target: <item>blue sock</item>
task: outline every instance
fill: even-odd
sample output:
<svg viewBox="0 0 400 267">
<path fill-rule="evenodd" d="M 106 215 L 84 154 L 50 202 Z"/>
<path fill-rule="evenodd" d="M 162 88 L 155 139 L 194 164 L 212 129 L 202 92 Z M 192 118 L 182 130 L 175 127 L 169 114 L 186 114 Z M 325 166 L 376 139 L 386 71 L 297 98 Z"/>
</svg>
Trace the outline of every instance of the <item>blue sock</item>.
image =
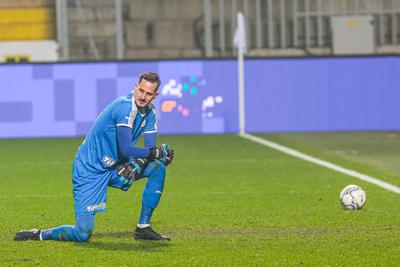
<svg viewBox="0 0 400 267">
<path fill-rule="evenodd" d="M 150 220 L 154 209 L 148 206 L 142 205 L 141 213 L 140 216 L 139 220 L 139 224 L 150 224 Z"/>
<path fill-rule="evenodd" d="M 149 224 L 154 210 L 157 206 L 160 200 L 163 191 L 166 171 L 165 170 L 165 165 L 161 163 L 157 165 L 148 178 L 143 194 L 142 199 L 142 207 L 140 216 L 139 220 L 139 224 Z"/>
<path fill-rule="evenodd" d="M 94 220 L 95 216 L 93 215 L 84 215 L 76 217 L 76 226 L 68 225 L 64 225 L 48 229 L 41 232 L 41 236 L 42 240 L 48 240 L 67 241 L 84 242 L 88 240 L 91 236 L 93 231 L 94 224 Z"/>
</svg>

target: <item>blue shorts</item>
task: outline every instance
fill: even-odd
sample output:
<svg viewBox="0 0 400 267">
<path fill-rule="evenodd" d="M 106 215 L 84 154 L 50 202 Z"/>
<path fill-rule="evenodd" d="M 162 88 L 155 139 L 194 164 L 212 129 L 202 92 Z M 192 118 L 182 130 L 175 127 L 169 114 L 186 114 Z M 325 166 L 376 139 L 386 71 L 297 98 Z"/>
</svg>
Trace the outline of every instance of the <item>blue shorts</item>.
<svg viewBox="0 0 400 267">
<path fill-rule="evenodd" d="M 108 187 L 112 187 L 127 191 L 130 187 L 130 185 L 126 185 L 121 182 L 116 170 L 109 170 L 102 173 L 100 172 L 95 173 L 93 172 L 88 172 L 87 170 L 80 160 L 75 158 L 73 165 L 73 169 L 72 174 L 75 216 L 94 214 L 98 212 L 102 212 L 107 210 L 106 204 L 106 200 L 108 189 Z M 143 173 L 138 179 L 150 176 L 153 171 L 157 169 L 159 165 L 164 163 L 158 161 L 151 161 L 148 165 Z"/>
</svg>

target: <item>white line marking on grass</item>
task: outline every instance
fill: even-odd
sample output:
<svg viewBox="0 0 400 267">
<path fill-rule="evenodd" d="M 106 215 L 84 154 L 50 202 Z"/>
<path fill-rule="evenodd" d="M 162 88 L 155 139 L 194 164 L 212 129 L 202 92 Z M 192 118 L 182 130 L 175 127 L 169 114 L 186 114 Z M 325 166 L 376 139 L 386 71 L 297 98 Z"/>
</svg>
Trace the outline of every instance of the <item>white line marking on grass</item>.
<svg viewBox="0 0 400 267">
<path fill-rule="evenodd" d="M 298 158 L 305 160 L 324 167 L 356 178 L 360 180 L 368 182 L 376 185 L 390 191 L 400 194 L 400 188 L 396 186 L 378 179 L 358 172 L 353 170 L 347 169 L 338 165 L 313 157 L 295 150 L 276 143 L 270 141 L 266 139 L 258 137 L 248 134 L 239 134 L 239 136 L 246 139 L 263 145 Z"/>
</svg>

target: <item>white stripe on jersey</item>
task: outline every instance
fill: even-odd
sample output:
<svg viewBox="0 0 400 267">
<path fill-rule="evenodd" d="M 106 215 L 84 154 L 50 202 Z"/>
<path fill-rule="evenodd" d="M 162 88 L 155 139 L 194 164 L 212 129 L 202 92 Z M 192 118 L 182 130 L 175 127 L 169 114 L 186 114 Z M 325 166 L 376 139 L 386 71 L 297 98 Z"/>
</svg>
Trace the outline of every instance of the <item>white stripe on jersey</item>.
<svg viewBox="0 0 400 267">
<path fill-rule="evenodd" d="M 128 124 L 117 124 L 117 126 L 125 126 L 129 128 L 132 128 L 132 126 Z"/>
<path fill-rule="evenodd" d="M 152 130 L 154 131 L 148 131 L 144 132 L 145 134 L 149 133 L 153 133 L 158 131 L 156 130 Z"/>
<path fill-rule="evenodd" d="M 154 115 L 154 121 L 155 119 L 154 127 L 156 133 L 157 130 L 157 114 L 155 106 L 152 104 L 151 103 L 148 107 L 151 109 Z"/>
<path fill-rule="evenodd" d="M 132 101 L 131 99 L 132 104 L 132 108 L 131 112 L 129 116 L 128 122 L 129 128 L 133 128 L 133 124 L 137 114 L 137 107 L 135 103 L 135 99 L 133 94 L 132 96 Z"/>
</svg>

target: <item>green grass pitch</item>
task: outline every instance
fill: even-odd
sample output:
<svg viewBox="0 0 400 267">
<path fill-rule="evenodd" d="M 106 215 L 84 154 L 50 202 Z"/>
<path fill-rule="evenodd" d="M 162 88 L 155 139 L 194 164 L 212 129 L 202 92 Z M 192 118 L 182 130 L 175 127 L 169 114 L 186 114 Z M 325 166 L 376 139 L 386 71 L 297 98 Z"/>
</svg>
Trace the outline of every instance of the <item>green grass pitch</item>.
<svg viewBox="0 0 400 267">
<path fill-rule="evenodd" d="M 234 135 L 214 136 L 162 136 L 160 141 L 168 143 L 175 148 L 176 156 L 174 163 L 167 169 L 167 180 L 164 194 L 152 222 L 155 229 L 172 237 L 172 242 L 138 242 L 133 239 L 132 231 L 139 215 L 144 179 L 135 183 L 128 192 L 110 188 L 107 201 L 108 211 L 96 215 L 94 234 L 89 243 L 47 242 L 15 242 L 11 239 L 19 229 L 44 228 L 74 223 L 71 177 L 71 164 L 76 150 L 82 139 L 56 139 L 0 140 L 0 266 L 48 266 L 165 266 L 180 266 L 184 265 L 205 266 L 215 265 L 224 266 L 397 266 L 400 262 L 400 196 L 375 186 L 292 157 L 240 138 Z M 386 181 L 398 184 L 399 176 L 375 166 L 302 143 L 277 136 L 267 136 L 307 152 L 379 177 L 383 176 Z M 365 208 L 359 211 L 346 211 L 339 205 L 338 194 L 344 186 L 352 183 L 360 184 L 366 191 L 368 200 Z"/>
</svg>

